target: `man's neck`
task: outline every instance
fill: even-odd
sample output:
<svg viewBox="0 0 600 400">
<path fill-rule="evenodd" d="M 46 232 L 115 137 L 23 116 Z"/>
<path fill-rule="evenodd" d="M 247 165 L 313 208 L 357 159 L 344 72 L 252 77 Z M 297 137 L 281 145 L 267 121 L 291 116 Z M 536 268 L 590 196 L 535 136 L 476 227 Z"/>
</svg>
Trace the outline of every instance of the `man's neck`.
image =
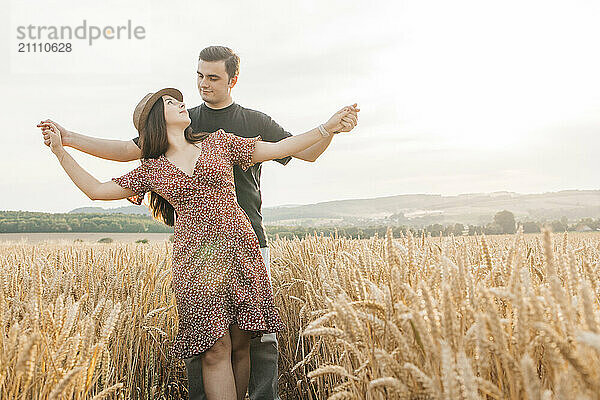
<svg viewBox="0 0 600 400">
<path fill-rule="evenodd" d="M 206 101 L 204 102 L 207 107 L 214 110 L 217 110 L 225 108 L 233 104 L 233 100 L 230 96 L 228 99 L 220 103 L 215 103 L 217 104 L 211 103 L 207 103 Z"/>
</svg>

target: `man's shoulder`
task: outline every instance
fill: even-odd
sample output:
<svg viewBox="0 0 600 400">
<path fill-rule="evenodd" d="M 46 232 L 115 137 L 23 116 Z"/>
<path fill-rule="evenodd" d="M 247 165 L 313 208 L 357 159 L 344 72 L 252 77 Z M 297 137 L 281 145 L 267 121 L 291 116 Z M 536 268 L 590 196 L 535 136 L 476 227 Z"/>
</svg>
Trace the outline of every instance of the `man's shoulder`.
<svg viewBox="0 0 600 400">
<path fill-rule="evenodd" d="M 200 112 L 201 108 L 201 103 L 200 105 L 190 108 L 187 109 L 188 113 L 196 113 Z"/>
<path fill-rule="evenodd" d="M 265 113 L 261 111 L 245 107 L 240 105 L 236 103 L 240 111 L 246 115 L 254 117 L 258 119 L 270 119 L 271 117 Z"/>
</svg>

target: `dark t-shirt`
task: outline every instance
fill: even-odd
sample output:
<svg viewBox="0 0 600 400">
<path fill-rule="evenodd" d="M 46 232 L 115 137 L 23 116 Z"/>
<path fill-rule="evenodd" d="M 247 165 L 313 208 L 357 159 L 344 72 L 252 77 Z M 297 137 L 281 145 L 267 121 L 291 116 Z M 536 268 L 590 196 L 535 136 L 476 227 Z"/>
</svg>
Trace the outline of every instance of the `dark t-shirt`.
<svg viewBox="0 0 600 400">
<path fill-rule="evenodd" d="M 267 115 L 261 112 L 245 108 L 235 103 L 222 109 L 215 110 L 208 107 L 204 104 L 188 110 L 191 121 L 191 126 L 194 133 L 201 132 L 213 132 L 220 129 L 242 137 L 254 137 L 260 135 L 263 141 L 276 142 L 292 135 L 284 129 Z M 260 188 L 261 163 L 257 163 L 244 171 L 237 165 L 233 165 L 234 179 L 238 204 L 246 213 L 258 238 L 260 247 L 267 247 L 267 240 L 262 221 L 261 208 L 262 202 Z M 291 157 L 275 160 L 284 165 L 288 163 Z M 139 136 L 132 140 L 139 146 L 138 142 Z"/>
</svg>

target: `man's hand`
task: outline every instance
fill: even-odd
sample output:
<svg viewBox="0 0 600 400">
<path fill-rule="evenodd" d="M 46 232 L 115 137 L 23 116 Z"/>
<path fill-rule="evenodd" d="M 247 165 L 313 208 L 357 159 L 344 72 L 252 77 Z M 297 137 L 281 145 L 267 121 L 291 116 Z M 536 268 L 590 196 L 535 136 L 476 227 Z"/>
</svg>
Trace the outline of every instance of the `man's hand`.
<svg viewBox="0 0 600 400">
<path fill-rule="evenodd" d="M 356 103 L 352 105 L 344 107 L 334 114 L 324 125 L 325 129 L 333 134 L 340 132 L 348 132 L 353 129 L 356 125 L 358 121 L 358 112 L 361 110 L 357 108 L 357 104 Z"/>
<path fill-rule="evenodd" d="M 64 147 L 63 147 L 61 135 L 60 131 L 56 125 L 52 123 L 49 123 L 39 127 L 42 129 L 43 136 L 48 138 L 45 142 L 50 148 L 53 153 L 58 156 L 64 151 Z"/>
<path fill-rule="evenodd" d="M 342 128 L 338 130 L 334 131 L 334 135 L 340 132 L 348 132 L 352 130 L 357 125 L 358 121 L 358 113 L 360 110 L 355 102 L 353 105 L 343 108 L 349 111 L 347 115 L 343 117 L 341 122 Z"/>
<path fill-rule="evenodd" d="M 56 128 L 56 129 L 60 135 L 62 145 L 67 147 L 67 144 L 70 132 L 59 124 L 49 119 L 42 121 L 36 126 L 42 129 L 42 133 L 44 138 L 44 142 L 47 146 L 51 145 L 50 131 L 52 131 L 52 127 Z"/>
</svg>

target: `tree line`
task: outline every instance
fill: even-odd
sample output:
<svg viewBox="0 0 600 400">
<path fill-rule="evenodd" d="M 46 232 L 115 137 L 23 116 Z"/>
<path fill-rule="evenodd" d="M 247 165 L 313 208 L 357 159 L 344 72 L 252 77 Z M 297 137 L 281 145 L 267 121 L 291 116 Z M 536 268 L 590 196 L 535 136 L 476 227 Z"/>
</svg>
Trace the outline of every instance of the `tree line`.
<svg viewBox="0 0 600 400">
<path fill-rule="evenodd" d="M 405 234 L 410 231 L 414 235 L 431 234 L 431 236 L 447 236 L 452 235 L 457 236 L 481 234 L 491 235 L 496 234 L 511 234 L 516 232 L 518 226 L 522 224 L 524 233 L 540 233 L 542 226 L 550 226 L 554 232 L 575 231 L 586 227 L 593 231 L 600 231 L 600 219 L 586 218 L 575 221 L 569 221 L 564 217 L 558 220 L 524 221 L 516 221 L 513 212 L 504 210 L 497 213 L 490 223 L 482 225 L 467 225 L 460 223 L 442 225 L 437 223 L 418 228 L 405 224 L 391 225 L 394 235 Z M 266 226 L 270 238 L 282 237 L 291 238 L 295 236 L 302 237 L 306 235 L 314 235 L 335 236 L 353 238 L 368 238 L 375 235 L 384 236 L 389 225 L 384 225 L 341 227 L 337 226 L 303 227 L 295 226 L 291 227 L 285 226 Z"/>
<path fill-rule="evenodd" d="M 130 233 L 172 233 L 174 229 L 147 215 L 114 213 L 110 214 L 68 213 L 61 214 L 21 211 L 0 211 L 0 233 L 58 233 L 81 232 Z M 587 218 L 576 221 L 569 221 L 564 217 L 558 220 L 528 221 L 517 222 L 510 211 L 503 210 L 497 213 L 489 223 L 484 225 L 466 225 L 459 223 L 442 225 L 437 223 L 418 228 L 413 227 L 405 223 L 391 226 L 395 234 L 411 232 L 418 235 L 424 232 L 433 236 L 488 234 L 510 234 L 515 232 L 519 224 L 523 225 L 524 233 L 539 233 L 542 226 L 549 225 L 554 232 L 574 231 L 579 229 L 600 230 L 600 219 Z M 302 236 L 315 233 L 331 236 L 337 235 L 354 238 L 367 238 L 376 235 L 384 235 L 389 224 L 368 226 L 325 226 L 313 227 L 291 226 L 265 226 L 269 238 Z"/>
<path fill-rule="evenodd" d="M 77 213 L 48 213 L 21 211 L 0 211 L 0 233 L 56 233 L 79 232 L 92 232 L 155 233 L 173 232 L 173 228 L 166 225 L 146 215 L 132 214 L 99 214 Z"/>
</svg>

